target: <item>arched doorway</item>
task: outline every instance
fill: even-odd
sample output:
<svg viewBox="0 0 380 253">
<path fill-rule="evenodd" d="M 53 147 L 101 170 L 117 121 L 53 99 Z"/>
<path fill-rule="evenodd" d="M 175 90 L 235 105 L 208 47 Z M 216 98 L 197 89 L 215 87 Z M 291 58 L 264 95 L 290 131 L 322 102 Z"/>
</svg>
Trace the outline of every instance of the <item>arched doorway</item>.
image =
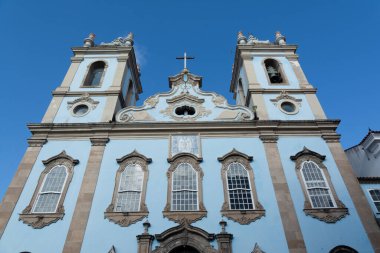
<svg viewBox="0 0 380 253">
<path fill-rule="evenodd" d="M 169 252 L 172 253 L 199 253 L 199 251 L 198 251 L 194 248 L 190 246 L 180 246 L 176 248 Z"/>
</svg>

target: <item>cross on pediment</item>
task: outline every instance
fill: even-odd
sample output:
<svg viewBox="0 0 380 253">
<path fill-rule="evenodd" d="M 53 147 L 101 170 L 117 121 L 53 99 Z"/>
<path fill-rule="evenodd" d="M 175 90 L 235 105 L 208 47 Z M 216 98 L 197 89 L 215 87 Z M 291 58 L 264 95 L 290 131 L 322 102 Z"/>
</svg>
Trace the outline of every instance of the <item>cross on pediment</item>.
<svg viewBox="0 0 380 253">
<path fill-rule="evenodd" d="M 184 56 L 182 57 L 176 57 L 176 59 L 183 60 L 184 60 L 184 69 L 187 69 L 187 60 L 195 59 L 195 57 L 187 56 L 186 52 L 184 52 Z"/>
</svg>

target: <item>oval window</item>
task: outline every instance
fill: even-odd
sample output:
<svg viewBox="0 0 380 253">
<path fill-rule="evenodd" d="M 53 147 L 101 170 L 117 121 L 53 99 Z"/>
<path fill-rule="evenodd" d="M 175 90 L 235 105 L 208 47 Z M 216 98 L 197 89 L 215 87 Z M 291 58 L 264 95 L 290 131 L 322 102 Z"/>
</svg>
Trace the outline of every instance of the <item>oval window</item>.
<svg viewBox="0 0 380 253">
<path fill-rule="evenodd" d="M 84 104 L 81 104 L 77 106 L 73 109 L 73 113 L 77 116 L 82 116 L 86 114 L 89 110 L 89 107 L 88 106 Z"/>
<path fill-rule="evenodd" d="M 281 102 L 281 106 L 280 104 L 282 110 L 289 113 L 294 113 L 296 110 L 296 105 L 290 102 L 286 101 L 282 103 Z"/>
<path fill-rule="evenodd" d="M 179 116 L 191 116 L 195 114 L 195 112 L 196 112 L 194 107 L 183 105 L 185 106 L 177 107 L 175 110 L 175 114 Z"/>
</svg>

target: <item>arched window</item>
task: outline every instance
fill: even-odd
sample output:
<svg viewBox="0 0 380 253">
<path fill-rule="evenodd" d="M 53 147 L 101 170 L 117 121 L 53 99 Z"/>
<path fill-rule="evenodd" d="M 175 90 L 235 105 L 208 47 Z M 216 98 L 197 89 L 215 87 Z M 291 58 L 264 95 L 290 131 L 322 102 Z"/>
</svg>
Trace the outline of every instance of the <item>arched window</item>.
<svg viewBox="0 0 380 253">
<path fill-rule="evenodd" d="M 229 164 L 227 172 L 227 178 L 229 201 L 231 210 L 251 210 L 255 208 L 252 200 L 252 196 L 248 173 L 244 166 L 240 163 L 236 162 L 233 162 Z"/>
<path fill-rule="evenodd" d="M 79 161 L 70 157 L 63 150 L 63 152 L 47 160 L 42 161 L 45 166 L 44 170 L 41 174 L 35 191 L 29 205 L 25 208 L 20 216 L 20 220 L 29 225 L 35 228 L 41 228 L 63 218 L 64 214 L 64 207 L 63 205 L 68 188 L 69 185 L 73 176 L 74 166 L 79 163 Z"/>
<path fill-rule="evenodd" d="M 119 168 L 116 173 L 115 184 L 112 200 L 105 213 L 105 217 L 111 221 L 124 227 L 128 226 L 142 219 L 148 215 L 148 210 L 145 203 L 148 174 L 148 165 L 152 160 L 140 154 L 136 151 L 133 152 L 117 160 L 119 164 Z"/>
<path fill-rule="evenodd" d="M 318 166 L 315 162 L 311 161 L 306 161 L 302 163 L 302 167 L 301 169 L 304 182 L 313 208 L 326 208 L 335 207 L 335 202 L 330 190 L 329 186 L 324 175 L 322 170 Z"/>
<path fill-rule="evenodd" d="M 57 165 L 51 169 L 45 177 L 44 182 L 38 194 L 32 213 L 54 213 L 56 210 L 60 198 L 68 175 L 67 168 L 63 165 Z"/>
<path fill-rule="evenodd" d="M 97 62 L 92 63 L 88 70 L 88 72 L 84 81 L 83 86 L 96 87 L 101 86 L 105 70 L 106 65 L 105 62 L 101 61 L 97 61 Z"/>
<path fill-rule="evenodd" d="M 222 157 L 217 159 L 222 163 L 222 168 L 221 173 L 224 191 L 224 202 L 221 211 L 222 215 L 241 224 L 248 224 L 260 218 L 265 215 L 265 211 L 259 202 L 254 184 L 254 176 L 252 167 L 250 166 L 250 162 L 253 161 L 253 157 L 242 153 L 234 149 L 232 151 Z"/>
<path fill-rule="evenodd" d="M 199 164 L 203 159 L 189 153 L 179 153 L 168 159 L 171 165 L 167 173 L 168 179 L 167 199 L 167 203 L 162 214 L 170 220 L 177 222 L 181 222 L 185 220 L 189 223 L 199 220 L 206 216 L 207 212 L 203 204 L 203 196 L 202 183 L 203 173 Z"/>
<path fill-rule="evenodd" d="M 304 149 L 295 155 L 290 157 L 291 160 L 295 161 L 296 172 L 302 188 L 305 197 L 304 210 L 305 214 L 325 222 L 328 223 L 334 223 L 343 218 L 348 214 L 348 210 L 345 206 L 339 199 L 334 189 L 329 172 L 323 162 L 325 160 L 325 156 L 319 154 L 304 147 Z"/>
<path fill-rule="evenodd" d="M 269 79 L 270 83 L 284 83 L 284 77 L 283 77 L 279 63 L 276 60 L 272 59 L 266 59 L 264 62 L 266 71 Z"/>
<path fill-rule="evenodd" d="M 328 253 L 359 253 L 356 250 L 350 247 L 346 246 L 338 246 L 334 248 Z"/>
<path fill-rule="evenodd" d="M 144 174 L 142 169 L 140 165 L 131 163 L 127 165 L 123 172 L 121 174 L 118 190 L 115 209 L 116 212 L 134 212 L 139 211 L 140 207 L 140 202 L 143 183 Z"/>
<path fill-rule="evenodd" d="M 172 192 L 172 202 L 171 211 L 191 211 L 198 210 L 198 194 L 197 177 L 197 173 L 189 163 L 180 163 L 177 167 L 173 173 Z"/>
</svg>

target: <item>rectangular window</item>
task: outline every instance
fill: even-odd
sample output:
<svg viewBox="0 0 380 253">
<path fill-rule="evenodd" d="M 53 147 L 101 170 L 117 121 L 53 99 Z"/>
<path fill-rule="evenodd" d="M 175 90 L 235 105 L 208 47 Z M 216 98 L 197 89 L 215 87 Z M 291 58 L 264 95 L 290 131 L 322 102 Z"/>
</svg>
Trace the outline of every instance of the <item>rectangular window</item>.
<svg viewBox="0 0 380 253">
<path fill-rule="evenodd" d="M 380 212 L 380 189 L 372 189 L 374 190 L 369 190 L 369 192 L 378 212 Z"/>
</svg>

